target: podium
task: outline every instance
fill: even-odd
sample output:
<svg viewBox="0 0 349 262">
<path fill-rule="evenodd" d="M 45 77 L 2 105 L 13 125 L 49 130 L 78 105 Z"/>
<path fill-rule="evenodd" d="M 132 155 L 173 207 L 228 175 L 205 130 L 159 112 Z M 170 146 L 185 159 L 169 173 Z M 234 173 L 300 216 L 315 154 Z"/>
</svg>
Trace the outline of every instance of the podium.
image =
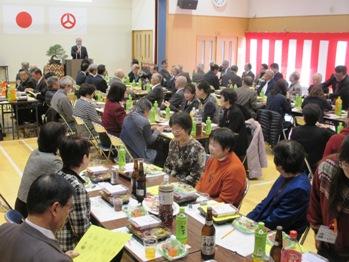
<svg viewBox="0 0 349 262">
<path fill-rule="evenodd" d="M 75 80 L 79 71 L 80 71 L 81 67 L 81 61 L 82 63 L 83 59 L 67 59 L 69 60 L 65 60 L 65 74 L 70 76 Z"/>
</svg>

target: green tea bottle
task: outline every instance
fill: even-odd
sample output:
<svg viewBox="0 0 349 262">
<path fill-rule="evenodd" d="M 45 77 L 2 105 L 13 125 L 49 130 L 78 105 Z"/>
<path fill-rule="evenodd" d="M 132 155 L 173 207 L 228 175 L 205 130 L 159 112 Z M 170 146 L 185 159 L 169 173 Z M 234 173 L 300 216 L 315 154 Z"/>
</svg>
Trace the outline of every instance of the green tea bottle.
<svg viewBox="0 0 349 262">
<path fill-rule="evenodd" d="M 176 217 L 176 236 L 177 240 L 181 242 L 182 244 L 186 244 L 187 242 L 187 217 L 184 211 L 184 207 L 182 207 L 180 208 L 180 212 Z"/>
<path fill-rule="evenodd" d="M 265 256 L 266 243 L 267 233 L 265 229 L 264 224 L 263 222 L 259 222 L 258 225 L 258 226 L 255 232 L 255 240 L 254 251 L 252 257 L 253 257 L 253 261 L 263 261 L 263 260 Z"/>
<path fill-rule="evenodd" d="M 118 162 L 119 168 L 120 170 L 124 170 L 126 163 L 126 151 L 123 145 L 121 146 L 120 147 L 118 153 Z"/>
<path fill-rule="evenodd" d="M 206 135 L 210 135 L 212 131 L 212 122 L 210 117 L 208 117 L 206 121 L 206 127 L 205 131 Z"/>
</svg>

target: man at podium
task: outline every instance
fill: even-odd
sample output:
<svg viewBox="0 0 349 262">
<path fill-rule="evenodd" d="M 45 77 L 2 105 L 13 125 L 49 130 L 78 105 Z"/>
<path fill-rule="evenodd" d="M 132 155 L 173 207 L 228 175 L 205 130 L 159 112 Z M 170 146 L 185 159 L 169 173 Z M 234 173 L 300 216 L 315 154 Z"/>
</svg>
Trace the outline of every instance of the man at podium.
<svg viewBox="0 0 349 262">
<path fill-rule="evenodd" d="M 82 40 L 81 38 L 77 38 L 76 41 L 76 45 L 72 46 L 71 51 L 71 55 L 73 59 L 87 59 L 88 57 L 88 53 L 86 47 L 82 46 Z"/>
</svg>

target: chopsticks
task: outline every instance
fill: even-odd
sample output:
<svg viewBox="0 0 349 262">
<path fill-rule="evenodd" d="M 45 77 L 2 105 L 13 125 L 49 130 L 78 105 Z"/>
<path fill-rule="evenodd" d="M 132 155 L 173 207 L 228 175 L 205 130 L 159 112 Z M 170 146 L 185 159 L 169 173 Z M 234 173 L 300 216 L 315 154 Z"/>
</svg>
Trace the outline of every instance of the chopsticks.
<svg viewBox="0 0 349 262">
<path fill-rule="evenodd" d="M 235 228 L 233 228 L 230 230 L 225 234 L 220 238 L 223 239 L 225 238 L 233 232 L 234 232 Z"/>
</svg>

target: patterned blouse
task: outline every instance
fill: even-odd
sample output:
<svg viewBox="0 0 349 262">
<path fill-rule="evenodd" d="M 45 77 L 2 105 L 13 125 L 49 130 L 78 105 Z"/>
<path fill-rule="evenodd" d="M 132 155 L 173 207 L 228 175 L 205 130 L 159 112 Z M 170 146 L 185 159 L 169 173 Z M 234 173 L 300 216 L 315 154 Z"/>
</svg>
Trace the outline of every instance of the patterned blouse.
<svg viewBox="0 0 349 262">
<path fill-rule="evenodd" d="M 196 139 L 190 138 L 189 142 L 185 145 L 181 147 L 178 141 L 172 140 L 169 146 L 169 152 L 164 167 L 164 172 L 171 175 L 176 177 L 182 182 L 186 183 L 195 187 L 195 185 L 200 178 L 204 168 L 205 164 L 206 154 L 204 149 L 200 143 Z"/>
</svg>

